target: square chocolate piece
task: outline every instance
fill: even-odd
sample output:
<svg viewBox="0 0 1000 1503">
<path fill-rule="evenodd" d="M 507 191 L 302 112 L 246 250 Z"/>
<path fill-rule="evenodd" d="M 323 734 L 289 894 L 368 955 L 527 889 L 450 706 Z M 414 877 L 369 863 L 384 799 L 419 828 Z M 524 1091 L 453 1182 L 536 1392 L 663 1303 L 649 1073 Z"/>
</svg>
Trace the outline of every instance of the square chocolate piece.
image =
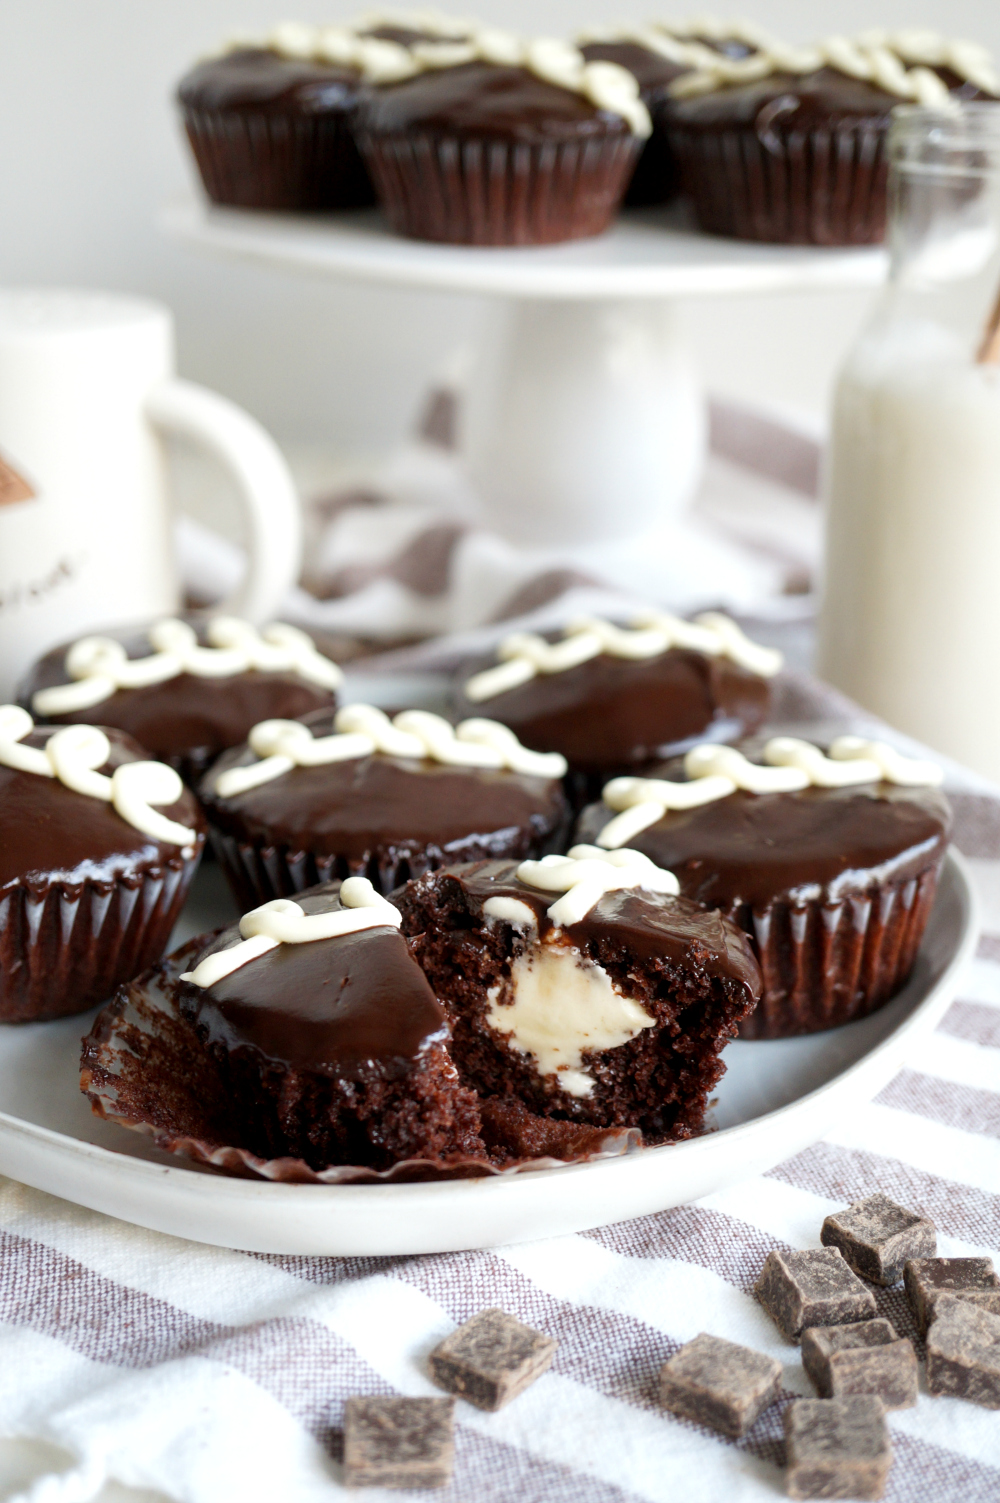
<svg viewBox="0 0 1000 1503">
<path fill-rule="evenodd" d="M 439 1386 L 483 1410 L 498 1410 L 522 1392 L 549 1368 L 558 1344 L 555 1339 L 522 1324 L 501 1309 L 487 1309 L 477 1314 L 442 1341 L 430 1355 L 429 1362 L 432 1380 Z"/>
<path fill-rule="evenodd" d="M 421 1397 L 358 1397 L 345 1401 L 343 1480 L 348 1487 L 380 1486 L 386 1488 L 412 1489 L 442 1487 L 450 1481 L 454 1462 L 453 1420 L 453 1399 Z"/>
<path fill-rule="evenodd" d="M 889 1320 L 878 1318 L 853 1324 L 810 1328 L 802 1333 L 802 1359 L 804 1368 L 822 1397 L 841 1397 L 852 1394 L 873 1394 L 880 1398 L 887 1409 L 913 1407 L 918 1398 L 918 1371 L 915 1351 L 911 1341 L 899 1338 Z"/>
<path fill-rule="evenodd" d="M 955 1396 L 994 1409 L 1000 1408 L 1000 1317 L 955 1295 L 942 1294 L 936 1301 L 933 1320 L 927 1338 L 927 1380 L 929 1393 Z"/>
<path fill-rule="evenodd" d="M 764 1410 L 779 1398 L 782 1365 L 776 1359 L 702 1332 L 665 1363 L 660 1374 L 660 1400 L 665 1409 L 735 1438 L 743 1436 Z"/>
<path fill-rule="evenodd" d="M 904 1264 L 909 1260 L 933 1257 L 936 1252 L 936 1229 L 931 1221 L 898 1205 L 880 1191 L 844 1210 L 827 1216 L 822 1225 L 820 1239 L 824 1246 L 838 1247 L 846 1261 L 856 1273 L 879 1285 L 892 1286 L 903 1276 Z"/>
<path fill-rule="evenodd" d="M 1000 1281 L 994 1271 L 992 1259 L 985 1257 L 966 1258 L 927 1258 L 908 1261 L 904 1270 L 905 1290 L 921 1333 L 925 1334 L 934 1317 L 935 1304 L 942 1294 L 950 1294 L 1000 1316 Z"/>
<path fill-rule="evenodd" d="M 883 1407 L 879 1399 L 866 1394 L 832 1399 L 797 1399 L 788 1406 L 783 1415 L 787 1461 L 786 1486 L 789 1497 L 800 1499 L 814 1498 L 876 1500 L 882 1498 L 893 1455 Z"/>
<path fill-rule="evenodd" d="M 797 1342 L 806 1327 L 836 1325 L 868 1319 L 876 1315 L 875 1295 L 853 1274 L 837 1248 L 770 1253 L 755 1288 L 756 1296 L 788 1339 Z"/>
</svg>

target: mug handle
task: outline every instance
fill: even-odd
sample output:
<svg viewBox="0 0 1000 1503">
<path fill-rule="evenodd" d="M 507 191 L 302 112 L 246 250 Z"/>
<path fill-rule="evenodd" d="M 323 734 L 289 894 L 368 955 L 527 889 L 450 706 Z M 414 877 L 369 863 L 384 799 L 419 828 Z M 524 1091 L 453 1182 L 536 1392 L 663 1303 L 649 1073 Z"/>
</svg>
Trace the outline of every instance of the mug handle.
<svg viewBox="0 0 1000 1503">
<path fill-rule="evenodd" d="M 248 555 L 247 570 L 238 588 L 218 608 L 258 624 L 274 618 L 288 590 L 298 582 L 302 556 L 302 517 L 295 485 L 283 456 L 266 430 L 235 403 L 194 383 L 174 378 L 159 382 L 148 395 L 144 410 L 154 426 L 199 442 L 218 457 L 236 481 L 247 525 Z"/>
</svg>

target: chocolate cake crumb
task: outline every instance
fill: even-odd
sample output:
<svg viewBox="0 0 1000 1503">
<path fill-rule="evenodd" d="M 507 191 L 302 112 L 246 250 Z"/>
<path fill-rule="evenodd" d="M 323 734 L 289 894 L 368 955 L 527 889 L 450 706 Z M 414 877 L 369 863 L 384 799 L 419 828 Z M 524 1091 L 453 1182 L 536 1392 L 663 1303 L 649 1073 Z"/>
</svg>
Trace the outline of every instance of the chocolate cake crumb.
<svg viewBox="0 0 1000 1503">
<path fill-rule="evenodd" d="M 839 1325 L 871 1318 L 877 1313 L 874 1296 L 849 1268 L 837 1248 L 781 1252 L 775 1250 L 769 1254 L 754 1291 L 759 1300 L 788 1339 L 797 1342 L 806 1326 Z"/>
<path fill-rule="evenodd" d="M 897 1204 L 880 1191 L 844 1210 L 827 1216 L 823 1223 L 820 1240 L 826 1246 L 836 1247 L 855 1272 L 874 1283 L 885 1286 L 894 1285 L 902 1276 L 905 1263 L 911 1259 L 932 1258 L 936 1252 L 936 1229 L 930 1220 Z"/>
<path fill-rule="evenodd" d="M 520 1394 L 550 1367 L 558 1344 L 553 1338 L 524 1325 L 501 1309 L 488 1309 L 480 1312 L 448 1336 L 430 1355 L 429 1363 L 433 1380 L 437 1385 L 483 1410 L 496 1411 Z"/>
<path fill-rule="evenodd" d="M 842 1398 L 794 1400 L 785 1410 L 783 1418 L 787 1460 L 786 1485 L 788 1496 L 798 1499 L 844 1499 L 877 1500 L 883 1496 L 893 1454 L 883 1406 L 878 1398 L 868 1395 L 854 1395 Z"/>
<path fill-rule="evenodd" d="M 944 1294 L 952 1295 L 971 1304 L 977 1305 L 993 1314 L 1000 1315 L 1000 1280 L 995 1273 L 992 1259 L 988 1257 L 965 1258 L 924 1258 L 907 1261 L 904 1270 L 905 1290 L 921 1334 L 925 1334 L 933 1320 L 936 1302 Z"/>
<path fill-rule="evenodd" d="M 379 1486 L 394 1489 L 436 1488 L 446 1486 L 451 1479 L 454 1461 L 453 1414 L 454 1401 L 449 1398 L 410 1397 L 359 1397 L 346 1400 L 344 1426 L 343 1483 L 349 1487 Z"/>
<path fill-rule="evenodd" d="M 879 1318 L 845 1325 L 806 1328 L 802 1334 L 802 1363 L 821 1397 L 840 1397 L 860 1393 L 878 1396 L 888 1409 L 907 1408 L 916 1405 L 918 1393 L 918 1373 L 916 1355 L 911 1341 L 899 1338 L 889 1320 Z"/>
<path fill-rule="evenodd" d="M 779 1398 L 782 1366 L 778 1360 L 706 1333 L 700 1333 L 665 1363 L 660 1372 L 660 1402 L 670 1411 L 734 1438 L 743 1437 L 762 1413 Z"/>
</svg>

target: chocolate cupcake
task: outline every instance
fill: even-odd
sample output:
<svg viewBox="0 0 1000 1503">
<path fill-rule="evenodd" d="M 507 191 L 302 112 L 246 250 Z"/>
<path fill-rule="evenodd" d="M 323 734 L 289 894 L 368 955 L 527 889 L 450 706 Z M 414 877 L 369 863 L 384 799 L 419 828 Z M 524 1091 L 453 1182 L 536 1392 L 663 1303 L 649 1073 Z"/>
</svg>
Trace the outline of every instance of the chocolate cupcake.
<svg viewBox="0 0 1000 1503">
<path fill-rule="evenodd" d="M 722 58 L 671 83 L 668 137 L 701 228 L 709 233 L 770 242 L 827 245 L 875 244 L 884 238 L 886 219 L 887 137 L 892 109 L 905 100 L 932 107 L 947 106 L 951 98 L 991 98 L 999 91 L 997 78 L 985 50 L 925 33 L 870 32 L 852 40 L 838 36 L 802 50 L 774 45 L 740 61 Z"/>
<path fill-rule="evenodd" d="M 269 721 L 253 729 L 247 745 L 224 755 L 199 786 L 200 798 L 210 821 L 212 842 L 241 908 L 334 879 L 363 874 L 384 894 L 419 873 L 450 862 L 487 857 L 522 857 L 550 851 L 565 834 L 568 816 L 560 781 L 566 765 L 562 758 L 529 752 L 503 725 L 473 719 L 455 728 L 438 716 L 408 710 L 391 721 L 375 707 L 351 704 L 338 712 L 320 711 L 294 721 Z"/>
<path fill-rule="evenodd" d="M 610 849 L 630 847 L 675 872 L 683 893 L 721 911 L 754 938 L 765 979 L 761 1006 L 740 1025 L 744 1038 L 775 1038 L 812 1033 L 866 1016 L 887 1002 L 908 980 L 931 909 L 951 827 L 950 809 L 939 789 L 941 769 L 902 756 L 885 743 L 844 736 L 832 743 L 829 757 L 808 742 L 782 736 L 736 749 L 705 744 L 660 769 L 658 778 L 615 779 L 604 789 L 604 801 L 583 811 L 577 837 Z"/>
<path fill-rule="evenodd" d="M 428 874 L 394 894 L 412 950 L 448 1013 L 452 1031 L 451 1053 L 462 1080 L 490 1100 L 517 1100 L 534 1114 L 597 1126 L 639 1127 L 648 1143 L 682 1140 L 702 1130 L 708 1095 L 725 1071 L 719 1053 L 757 1002 L 762 981 L 748 938 L 727 919 L 679 896 L 675 879 L 632 851 L 608 853 L 583 845 L 540 862 L 476 862 Z"/>
<path fill-rule="evenodd" d="M 185 897 L 205 841 L 205 823 L 196 802 L 172 769 L 147 759 L 144 749 L 120 731 L 79 724 L 71 727 L 37 726 L 21 707 L 0 707 L 0 1022 L 15 1023 L 50 1019 L 84 1011 L 161 956 Z"/>
<path fill-rule="evenodd" d="M 528 633 L 512 634 L 500 643 L 493 666 L 464 670 L 455 700 L 459 714 L 481 711 L 509 726 L 524 744 L 540 751 L 560 752 L 570 766 L 567 790 L 575 807 L 599 796 L 604 783 L 617 773 L 635 772 L 704 738 L 731 740 L 755 730 L 766 718 L 770 701 L 770 677 L 780 669 L 781 654 L 751 643 L 730 619 L 709 612 L 690 622 L 658 612 L 646 612 L 627 630 L 593 617 L 574 621 L 556 642 Z"/>
<path fill-rule="evenodd" d="M 193 940 L 124 988 L 99 1015 L 82 1047 L 81 1085 L 97 1114 L 150 1135 L 159 1147 L 216 1168 L 271 1180 L 325 1184 L 511 1173 L 628 1152 L 641 1140 L 633 1130 L 600 1128 L 533 1115 L 516 1097 L 483 1101 L 454 1068 L 448 1018 L 399 932 L 400 913 L 362 878 L 318 887 L 295 902 L 280 899 L 244 916 L 239 925 Z"/>
<path fill-rule="evenodd" d="M 672 202 L 680 189 L 680 174 L 668 141 L 669 86 L 677 77 L 711 63 L 713 52 L 732 58 L 747 57 L 769 41 L 760 31 L 743 23 L 714 23 L 706 17 L 688 27 L 658 24 L 636 27 L 590 29 L 576 39 L 585 60 L 613 62 L 631 73 L 638 83 L 641 100 L 648 109 L 653 129 L 643 148 L 624 199 L 626 206 L 648 206 Z"/>
<path fill-rule="evenodd" d="M 525 43 L 508 33 L 482 30 L 460 45 L 417 45 L 409 54 L 411 75 L 370 93 L 359 111 L 357 137 L 392 229 L 418 239 L 477 245 L 536 245 L 595 235 L 606 229 L 617 211 L 651 122 L 632 74 L 612 63 L 589 63 L 568 43 L 546 40 Z"/>
<path fill-rule="evenodd" d="M 78 723 L 95 719 L 125 731 L 194 785 L 223 750 L 243 742 L 254 724 L 271 717 L 293 718 L 334 703 L 342 675 L 337 665 L 321 655 L 305 632 L 277 622 L 259 632 L 247 622 L 219 616 L 201 621 L 168 620 L 80 640 L 54 648 L 35 665 L 19 688 L 19 700 L 34 713 L 53 723 Z"/>
</svg>

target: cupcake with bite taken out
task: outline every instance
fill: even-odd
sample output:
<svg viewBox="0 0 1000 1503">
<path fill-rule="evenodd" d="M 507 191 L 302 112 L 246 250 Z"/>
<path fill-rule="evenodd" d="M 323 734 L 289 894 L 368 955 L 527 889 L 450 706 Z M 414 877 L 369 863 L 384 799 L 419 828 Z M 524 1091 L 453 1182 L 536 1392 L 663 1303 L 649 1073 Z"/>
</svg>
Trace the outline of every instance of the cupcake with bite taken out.
<svg viewBox="0 0 1000 1503">
<path fill-rule="evenodd" d="M 36 724 L 21 706 L 0 707 L 0 1023 L 31 1022 L 79 1013 L 111 995 L 117 986 L 154 962 L 163 952 L 190 885 L 205 841 L 205 822 L 196 801 L 173 769 L 148 759 L 146 751 L 122 731 L 85 724 L 62 727 Z"/>
<path fill-rule="evenodd" d="M 760 1007 L 740 1025 L 744 1037 L 774 1038 L 815 1032 L 866 1016 L 888 1001 L 908 980 L 930 914 L 951 828 L 951 810 L 939 787 L 943 775 L 937 765 L 903 756 L 886 743 L 847 736 L 834 741 L 827 754 L 811 743 L 784 736 L 738 748 L 701 745 L 646 777 L 618 778 L 606 786 L 602 802 L 583 811 L 577 836 L 608 850 L 634 849 L 675 872 L 682 893 L 721 911 L 754 938 L 765 981 Z"/>
</svg>

